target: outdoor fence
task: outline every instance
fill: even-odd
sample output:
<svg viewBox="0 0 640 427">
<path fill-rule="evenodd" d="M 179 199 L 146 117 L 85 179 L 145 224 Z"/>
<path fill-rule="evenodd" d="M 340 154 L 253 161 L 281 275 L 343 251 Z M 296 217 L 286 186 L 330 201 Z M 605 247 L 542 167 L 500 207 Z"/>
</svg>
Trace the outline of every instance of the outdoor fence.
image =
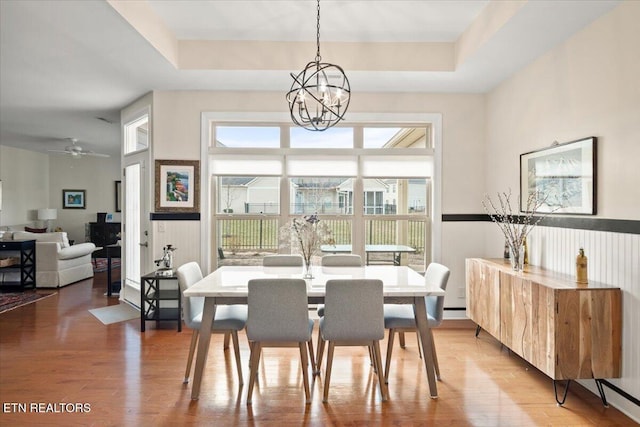
<svg viewBox="0 0 640 427">
<path fill-rule="evenodd" d="M 232 252 L 259 251 L 278 251 L 279 241 L 278 218 L 266 218 L 264 219 L 224 219 L 218 220 L 218 228 L 221 239 L 220 247 L 224 251 Z M 408 220 L 405 227 L 399 227 L 398 220 L 365 220 L 366 244 L 405 244 L 414 248 L 419 253 L 424 252 L 425 220 Z M 323 220 L 332 232 L 332 236 L 336 244 L 351 244 L 351 234 L 352 220 Z M 400 241 L 398 237 L 398 228 L 406 228 L 406 240 Z"/>
<path fill-rule="evenodd" d="M 338 215 L 349 214 L 353 212 L 353 206 L 341 203 L 293 203 L 291 206 L 292 213 L 301 215 L 319 213 L 317 214 Z M 259 214 L 277 214 L 279 211 L 279 204 L 274 202 L 267 202 L 263 203 L 244 203 L 244 213 Z M 364 205 L 363 212 L 368 215 L 381 214 L 393 215 L 397 213 L 397 206 L 394 204 L 385 204 L 383 205 Z M 424 205 L 417 207 L 409 207 L 409 213 L 424 212 Z M 224 213 L 233 213 L 233 209 L 224 209 Z"/>
</svg>

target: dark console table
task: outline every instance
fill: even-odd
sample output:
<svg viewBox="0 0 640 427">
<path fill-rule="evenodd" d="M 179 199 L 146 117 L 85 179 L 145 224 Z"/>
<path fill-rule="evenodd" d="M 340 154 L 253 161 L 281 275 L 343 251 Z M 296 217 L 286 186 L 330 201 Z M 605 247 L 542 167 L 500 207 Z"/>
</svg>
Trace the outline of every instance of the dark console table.
<svg viewBox="0 0 640 427">
<path fill-rule="evenodd" d="M 145 332 L 145 322 L 149 320 L 155 320 L 157 325 L 162 320 L 169 320 L 177 322 L 177 329 L 180 333 L 182 328 L 181 311 L 181 297 L 176 275 L 174 270 L 171 275 L 160 275 L 154 272 L 145 275 L 141 277 L 141 332 Z M 161 303 L 169 301 L 177 301 L 177 307 L 163 307 Z M 167 289 L 161 289 L 161 282 L 167 282 Z"/>
<path fill-rule="evenodd" d="M 1 282 L 2 286 L 19 286 L 23 289 L 27 287 L 35 288 L 36 284 L 35 279 L 36 269 L 35 265 L 36 257 L 36 247 L 35 240 L 14 240 L 12 241 L 4 241 L 0 242 L 0 252 L 8 258 L 19 258 L 13 264 L 0 267 L 0 274 L 2 278 Z M 13 280 L 5 281 L 5 274 L 19 273 L 19 280 Z M 5 259 L 5 256 L 0 257 Z"/>
</svg>

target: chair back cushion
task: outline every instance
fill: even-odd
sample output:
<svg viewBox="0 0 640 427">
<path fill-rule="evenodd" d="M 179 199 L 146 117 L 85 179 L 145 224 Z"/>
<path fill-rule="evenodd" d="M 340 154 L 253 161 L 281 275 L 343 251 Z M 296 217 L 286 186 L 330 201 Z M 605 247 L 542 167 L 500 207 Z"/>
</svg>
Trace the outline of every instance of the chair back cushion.
<svg viewBox="0 0 640 427">
<path fill-rule="evenodd" d="M 14 231 L 13 234 L 13 240 L 35 240 L 38 242 L 53 242 L 60 243 L 61 247 L 65 248 L 70 246 L 67 234 L 66 232 L 35 233 L 24 231 Z"/>
<path fill-rule="evenodd" d="M 284 341 L 301 342 L 308 341 L 311 337 L 309 325 L 307 293 L 306 283 L 303 279 L 285 278 L 253 279 L 248 282 L 248 307 L 247 336 L 250 341 Z"/>
<path fill-rule="evenodd" d="M 278 267 L 294 267 L 303 266 L 303 257 L 298 254 L 289 255 L 283 254 L 278 254 L 276 255 L 268 255 L 263 258 L 263 266 Z"/>
<path fill-rule="evenodd" d="M 383 281 L 376 279 L 335 279 L 327 281 L 326 286 L 325 307 L 324 316 L 321 320 L 321 332 L 324 340 L 378 340 L 384 338 Z"/>
<path fill-rule="evenodd" d="M 182 301 L 183 319 L 189 328 L 199 327 L 200 321 L 204 306 L 204 298 L 200 297 L 184 297 L 184 291 L 203 278 L 201 270 L 199 266 L 196 262 L 189 262 L 182 265 L 177 269 L 177 275 Z"/>
<path fill-rule="evenodd" d="M 321 265 L 328 267 L 358 267 L 362 266 L 362 259 L 360 255 L 354 254 L 331 254 L 325 255 L 321 258 Z"/>
<path fill-rule="evenodd" d="M 438 263 L 430 263 L 425 273 L 425 282 L 430 285 L 437 285 L 441 290 L 446 290 L 450 271 L 446 266 Z M 439 326 L 441 323 L 443 318 L 444 302 L 444 296 L 439 297 L 426 297 L 426 306 L 431 326 Z"/>
</svg>

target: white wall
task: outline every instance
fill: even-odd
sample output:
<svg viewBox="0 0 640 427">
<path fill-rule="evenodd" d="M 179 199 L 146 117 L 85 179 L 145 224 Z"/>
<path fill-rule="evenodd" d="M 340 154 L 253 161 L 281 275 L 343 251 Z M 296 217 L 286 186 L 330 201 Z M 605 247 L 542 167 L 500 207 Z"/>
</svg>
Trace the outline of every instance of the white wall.
<svg viewBox="0 0 640 427">
<path fill-rule="evenodd" d="M 618 7 L 540 58 L 492 91 L 487 98 L 487 148 L 485 160 L 487 188 L 491 194 L 511 187 L 516 195 L 519 184 L 519 154 L 548 146 L 555 140 L 565 142 L 588 136 L 598 136 L 598 218 L 640 220 L 640 142 L 640 25 L 640 2 L 624 2 Z M 640 356 L 640 239 L 638 235 L 605 232 L 539 227 L 532 235 L 530 241 L 533 263 L 568 274 L 574 274 L 574 264 L 579 246 L 584 245 L 590 260 L 589 269 L 590 279 L 621 287 L 623 294 L 622 379 L 611 381 L 635 397 L 640 397 Z M 486 256 L 501 256 L 503 240 L 494 224 L 486 224 Z M 640 421 L 640 408 L 607 389 L 607 397 L 615 405 Z M 593 381 L 583 383 L 595 390 Z"/>
<path fill-rule="evenodd" d="M 106 212 L 115 213 L 115 181 L 120 179 L 120 158 L 104 158 L 85 156 L 79 159 L 68 156 L 50 155 L 49 160 L 49 168 L 50 172 L 48 186 L 50 197 L 50 207 L 58 209 L 58 217 L 52 224 L 60 227 L 68 233 L 68 237 L 78 242 L 85 242 L 85 225 L 89 222 L 96 222 L 98 212 Z M 77 189 L 86 191 L 86 209 L 63 209 L 62 198 L 63 189 Z M 114 219 L 119 220 L 120 214 L 116 214 Z"/>
<path fill-rule="evenodd" d="M 49 205 L 50 195 L 48 186 L 49 174 L 49 155 L 6 146 L 0 146 L 0 179 L 3 183 L 2 208 L 0 215 L 0 226 L 6 226 L 29 223 L 37 219 L 37 209 L 41 208 L 54 207 Z"/>
<path fill-rule="evenodd" d="M 356 93 L 352 98 L 349 113 L 441 113 L 443 117 L 443 194 L 442 213 L 478 213 L 480 200 L 478 195 L 484 193 L 484 172 L 485 97 L 481 94 L 412 94 L 406 93 L 378 94 Z M 286 112 L 287 105 L 282 92 L 247 93 L 190 91 L 164 91 L 153 93 L 153 153 L 155 159 L 201 159 L 201 112 Z M 445 305 L 452 307 L 463 307 L 465 282 L 464 271 L 464 260 L 466 256 L 477 256 L 483 246 L 481 237 L 470 238 L 468 223 L 448 223 L 443 227 L 442 244 L 442 260 L 452 269 Z M 173 236 L 171 243 L 180 249 L 176 253 L 176 261 L 200 260 L 200 225 L 198 221 L 167 221 L 163 236 L 154 226 L 153 252 L 160 255 L 164 238 L 159 237 Z"/>
<path fill-rule="evenodd" d="M 96 212 L 115 212 L 115 181 L 120 179 L 120 158 L 98 158 L 86 157 L 75 159 L 69 156 L 49 155 L 0 145 L 0 177 L 3 182 L 3 203 L 0 221 L 0 226 L 7 226 L 32 222 L 37 220 L 37 208 L 57 208 L 57 219 L 51 221 L 52 227 L 60 227 L 68 233 L 69 238 L 81 242 L 85 241 L 85 224 L 96 220 Z M 62 189 L 86 189 L 86 209 L 62 209 Z"/>
<path fill-rule="evenodd" d="M 640 89 L 639 26 L 634 24 L 640 19 L 640 2 L 623 2 L 620 6 L 546 54 L 488 94 L 434 94 L 400 93 L 371 94 L 354 92 L 349 112 L 366 113 L 441 113 L 443 119 L 442 214 L 482 214 L 481 202 L 484 194 L 512 188 L 517 194 L 519 180 L 519 154 L 547 146 L 556 140 L 562 142 L 593 135 L 599 138 L 598 217 L 640 220 L 640 178 L 637 160 L 640 156 Z M 201 159 L 201 113 L 206 112 L 286 112 L 283 90 L 276 92 L 241 92 L 167 91 L 153 92 L 153 158 L 158 159 Z M 623 263 L 608 264 L 608 259 L 592 253 L 593 274 L 603 280 L 616 280 L 624 292 L 623 378 L 615 382 L 636 396 L 640 395 L 637 347 L 640 326 L 632 314 L 640 312 L 638 267 L 632 261 L 636 238 L 624 236 L 618 246 Z M 440 260 L 452 269 L 445 305 L 449 307 L 464 306 L 464 258 L 502 256 L 503 241 L 496 227 L 490 223 L 464 222 L 443 222 Z M 201 236 L 199 221 L 166 221 L 164 235 L 154 226 L 153 250 L 159 254 L 167 236 L 178 249 L 176 263 L 200 259 Z M 535 234 L 531 242 L 536 259 L 562 259 L 569 263 L 576 253 L 556 244 L 538 247 L 546 237 Z M 638 409 L 609 391 L 610 400 L 640 420 Z M 628 273 L 623 280 L 611 273 L 621 268 Z M 551 256 L 536 258 L 540 252 L 548 252 Z M 552 233 L 542 226 L 536 233 Z"/>
</svg>

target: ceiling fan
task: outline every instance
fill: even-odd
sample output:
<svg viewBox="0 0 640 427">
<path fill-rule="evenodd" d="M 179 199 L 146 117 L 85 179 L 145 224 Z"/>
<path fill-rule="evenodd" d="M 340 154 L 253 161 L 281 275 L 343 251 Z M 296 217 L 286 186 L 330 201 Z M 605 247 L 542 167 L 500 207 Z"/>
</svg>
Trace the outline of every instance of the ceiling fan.
<svg viewBox="0 0 640 427">
<path fill-rule="evenodd" d="M 79 158 L 83 156 L 104 157 L 111 157 L 107 154 L 96 153 L 92 151 L 83 149 L 82 147 L 76 144 L 79 141 L 75 138 L 66 138 L 65 140 L 69 141 L 72 145 L 65 146 L 64 150 L 47 150 L 50 152 L 56 153 L 60 153 L 70 155 L 75 158 Z"/>
</svg>

